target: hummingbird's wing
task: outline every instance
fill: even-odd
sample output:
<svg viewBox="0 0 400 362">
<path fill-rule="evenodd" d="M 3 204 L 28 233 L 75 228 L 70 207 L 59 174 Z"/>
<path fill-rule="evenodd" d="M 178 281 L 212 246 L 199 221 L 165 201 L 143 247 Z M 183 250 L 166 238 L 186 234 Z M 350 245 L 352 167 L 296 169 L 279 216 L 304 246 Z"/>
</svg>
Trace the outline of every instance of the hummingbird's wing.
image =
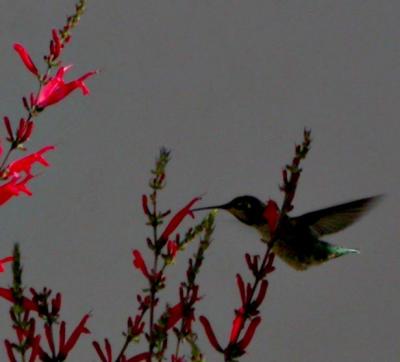
<svg viewBox="0 0 400 362">
<path fill-rule="evenodd" d="M 335 233 L 347 227 L 356 221 L 372 207 L 382 196 L 373 196 L 334 206 L 312 212 L 293 218 L 293 220 L 296 224 L 303 225 L 307 225 L 318 237 L 323 235 Z"/>
</svg>

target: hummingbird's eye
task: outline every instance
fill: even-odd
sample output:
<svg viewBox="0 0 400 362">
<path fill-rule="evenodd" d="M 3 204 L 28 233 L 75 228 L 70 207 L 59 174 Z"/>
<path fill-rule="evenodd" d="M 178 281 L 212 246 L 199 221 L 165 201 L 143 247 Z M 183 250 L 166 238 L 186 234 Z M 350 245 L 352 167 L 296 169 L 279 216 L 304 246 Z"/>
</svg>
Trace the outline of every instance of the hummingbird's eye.
<svg viewBox="0 0 400 362">
<path fill-rule="evenodd" d="M 240 201 L 239 203 L 238 201 L 237 208 L 243 210 L 248 210 L 252 208 L 252 207 L 251 203 L 242 201 Z"/>
</svg>

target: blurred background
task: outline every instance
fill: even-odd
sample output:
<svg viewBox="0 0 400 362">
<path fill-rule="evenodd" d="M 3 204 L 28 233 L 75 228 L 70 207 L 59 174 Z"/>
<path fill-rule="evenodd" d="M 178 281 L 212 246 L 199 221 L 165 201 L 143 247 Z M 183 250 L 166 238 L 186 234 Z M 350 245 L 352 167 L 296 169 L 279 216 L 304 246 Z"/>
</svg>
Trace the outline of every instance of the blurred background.
<svg viewBox="0 0 400 362">
<path fill-rule="evenodd" d="M 322 361 L 331 362 L 398 361 L 400 355 L 399 332 L 399 190 L 400 38 L 398 1 L 151 1 L 91 1 L 63 55 L 64 64 L 75 64 L 66 79 L 73 79 L 92 69 L 101 69 L 101 74 L 86 81 L 92 95 L 83 98 L 78 91 L 61 103 L 46 109 L 40 117 L 28 148 L 32 152 L 52 143 L 58 147 L 46 157 L 52 165 L 31 183 L 33 198 L 19 197 L 1 207 L 1 256 L 9 255 L 15 242 L 21 243 L 25 285 L 40 288 L 45 285 L 63 294 L 62 316 L 67 322 L 68 334 L 86 312 L 93 314 L 88 324 L 92 334 L 81 338 L 70 359 L 76 361 L 98 361 L 90 341 L 109 337 L 116 351 L 122 346 L 126 319 L 137 311 L 136 294 L 146 285 L 140 273 L 132 267 L 132 249 L 139 248 L 148 256 L 144 241 L 151 231 L 146 226 L 139 199 L 148 191 L 149 174 L 161 146 L 172 149 L 172 160 L 167 170 L 168 187 L 160 196 L 161 208 L 177 210 L 195 196 L 204 195 L 201 205 L 218 204 L 244 194 L 281 201 L 279 186 L 282 168 L 292 157 L 294 144 L 301 141 L 304 127 L 312 128 L 313 146 L 306 161 L 295 201 L 294 215 L 368 195 L 386 193 L 384 201 L 357 224 L 326 240 L 362 250 L 360 255 L 344 257 L 300 273 L 277 260 L 277 271 L 271 275 L 269 293 L 261 309 L 263 320 L 243 361 Z M 12 49 L 13 42 L 23 42 L 38 66 L 47 50 L 52 28 L 60 28 L 74 8 L 74 1 L 28 0 L 0 2 L 0 112 L 15 121 L 24 114 L 20 99 L 38 86 Z M 240 304 L 234 275 L 239 272 L 248 277 L 243 256 L 245 252 L 262 253 L 264 249 L 256 234 L 226 214 L 219 213 L 213 242 L 200 276 L 202 300 L 197 309 L 211 320 L 221 344 L 228 340 L 234 308 Z M 168 270 L 169 287 L 161 296 L 172 303 L 178 300 L 177 287 L 186 267 L 186 258 L 193 253 L 195 244 L 179 257 L 176 265 Z M 0 340 L 13 336 L 8 317 L 9 303 L 0 300 Z M 200 342 L 208 361 L 223 360 L 209 347 L 203 330 L 197 326 Z M 10 267 L 0 278 L 2 287 L 11 284 Z M 0 360 L 7 360 L 2 344 Z"/>
</svg>

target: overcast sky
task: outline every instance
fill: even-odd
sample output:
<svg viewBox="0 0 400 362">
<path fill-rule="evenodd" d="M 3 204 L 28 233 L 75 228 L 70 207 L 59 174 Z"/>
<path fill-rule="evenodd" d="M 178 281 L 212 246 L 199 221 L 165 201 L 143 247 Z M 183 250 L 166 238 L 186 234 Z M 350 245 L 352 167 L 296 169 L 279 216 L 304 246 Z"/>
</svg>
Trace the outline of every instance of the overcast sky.
<svg viewBox="0 0 400 362">
<path fill-rule="evenodd" d="M 82 338 L 70 359 L 76 361 L 98 361 L 90 343 L 108 336 L 118 351 L 127 317 L 136 313 L 136 295 L 145 285 L 142 276 L 132 267 L 131 252 L 135 247 L 145 251 L 145 239 L 150 233 L 139 205 L 142 193 L 148 192 L 149 171 L 161 145 L 172 149 L 172 160 L 168 169 L 168 187 L 159 199 L 163 208 L 179 209 L 196 195 L 203 195 L 203 205 L 221 203 L 241 194 L 281 200 L 279 189 L 281 168 L 292 158 L 294 143 L 300 141 L 304 126 L 313 129 L 312 149 L 306 161 L 295 202 L 294 215 L 368 195 L 386 193 L 386 199 L 356 225 L 327 239 L 341 245 L 361 249 L 361 254 L 344 257 L 304 272 L 296 272 L 280 261 L 270 280 L 269 294 L 261 309 L 263 321 L 243 361 L 337 362 L 398 361 L 400 355 L 399 332 L 399 214 L 399 149 L 400 5 L 398 1 L 251 1 L 148 1 L 112 1 L 92 0 L 63 57 L 65 64 L 74 64 L 69 80 L 93 69 L 101 69 L 101 74 L 87 81 L 92 95 L 83 98 L 78 92 L 62 103 L 46 110 L 40 117 L 28 148 L 31 152 L 53 143 L 58 149 L 47 156 L 52 165 L 31 183 L 34 196 L 15 199 L 1 208 L 2 256 L 9 255 L 15 241 L 21 242 L 25 286 L 49 287 L 63 294 L 63 316 L 71 329 L 87 311 L 93 313 L 88 325 L 92 335 Z M 20 98 L 37 87 L 32 76 L 24 68 L 11 47 L 15 41 L 25 44 L 38 64 L 47 49 L 51 29 L 63 26 L 65 15 L 72 12 L 74 1 L 2 1 L 0 5 L 0 112 L 16 121 L 22 114 Z M 197 310 L 212 319 L 219 340 L 228 339 L 234 308 L 240 304 L 234 275 L 239 272 L 248 277 L 243 257 L 245 251 L 262 253 L 264 249 L 256 234 L 226 214 L 219 213 L 212 247 L 200 275 L 202 300 Z M 162 301 L 177 301 L 176 288 L 193 248 L 189 248 L 167 275 L 172 284 Z M 7 302 L 0 300 L 0 340 L 11 336 Z M 202 329 L 196 329 L 208 361 L 221 361 L 221 357 L 209 348 Z M 9 272 L 0 275 L 2 287 L 11 283 Z M 2 345 L 0 360 L 6 359 Z"/>
</svg>

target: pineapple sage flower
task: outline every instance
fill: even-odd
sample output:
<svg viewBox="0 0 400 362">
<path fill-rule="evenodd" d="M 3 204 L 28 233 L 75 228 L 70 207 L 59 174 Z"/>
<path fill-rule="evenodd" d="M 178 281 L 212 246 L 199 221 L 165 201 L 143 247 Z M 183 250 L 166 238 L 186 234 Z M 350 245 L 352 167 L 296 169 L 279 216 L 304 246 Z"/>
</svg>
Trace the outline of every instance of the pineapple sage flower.
<svg viewBox="0 0 400 362">
<path fill-rule="evenodd" d="M 45 147 L 34 153 L 12 162 L 3 172 L 1 176 L 4 179 L 9 181 L 0 186 L 0 205 L 1 205 L 9 201 L 12 197 L 21 195 L 19 193 L 24 193 L 28 196 L 32 196 L 32 192 L 28 189 L 27 185 L 35 176 L 31 172 L 32 164 L 39 163 L 48 168 L 49 164 L 42 155 L 47 152 L 55 149 L 55 147 L 50 145 Z M 26 175 L 22 177 L 21 173 Z"/>
<path fill-rule="evenodd" d="M 41 89 L 37 98 L 34 103 L 38 112 L 49 106 L 59 102 L 67 96 L 73 91 L 77 89 L 81 89 L 83 95 L 89 95 L 89 90 L 84 81 L 88 78 L 92 76 L 98 72 L 96 71 L 92 71 L 85 74 L 79 78 L 70 82 L 65 83 L 64 76 L 68 70 L 73 66 L 71 65 L 67 65 L 59 68 L 55 76 L 48 81 Z"/>
<path fill-rule="evenodd" d="M 58 70 L 55 76 L 48 79 L 44 76 L 43 84 L 36 99 L 34 99 L 34 105 L 37 111 L 41 111 L 45 108 L 61 101 L 73 91 L 77 89 L 81 89 L 83 95 L 89 95 L 89 90 L 84 81 L 88 78 L 97 73 L 97 71 L 88 72 L 79 78 L 67 83 L 64 80 L 64 76 L 73 65 L 68 65 L 66 66 L 61 66 Z M 41 76 L 37 68 L 26 49 L 21 44 L 15 43 L 14 45 L 14 49 L 18 54 L 27 69 L 40 80 Z"/>
</svg>

